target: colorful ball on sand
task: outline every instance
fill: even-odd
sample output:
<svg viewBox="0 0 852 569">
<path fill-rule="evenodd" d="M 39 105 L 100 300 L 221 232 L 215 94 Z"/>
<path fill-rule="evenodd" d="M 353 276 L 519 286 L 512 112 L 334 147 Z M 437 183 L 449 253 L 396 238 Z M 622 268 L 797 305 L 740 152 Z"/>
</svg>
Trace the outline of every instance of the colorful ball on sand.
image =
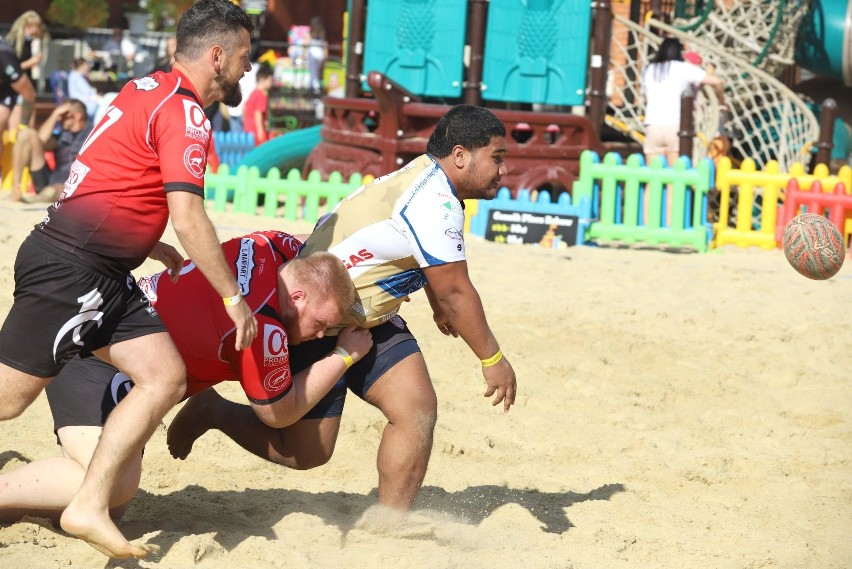
<svg viewBox="0 0 852 569">
<path fill-rule="evenodd" d="M 811 279 L 818 280 L 824 280 L 832 277 L 839 271 L 844 261 L 845 251 L 842 236 L 837 228 L 824 216 L 812 213 L 804 213 L 793 218 L 786 225 L 783 240 L 783 248 L 788 262 L 801 274 Z"/>
</svg>

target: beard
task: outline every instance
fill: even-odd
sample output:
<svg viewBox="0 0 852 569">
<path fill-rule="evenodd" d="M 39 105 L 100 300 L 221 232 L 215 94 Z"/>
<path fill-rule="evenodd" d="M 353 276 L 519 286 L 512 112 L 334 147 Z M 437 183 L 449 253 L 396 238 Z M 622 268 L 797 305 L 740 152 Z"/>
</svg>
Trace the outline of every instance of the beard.
<svg viewBox="0 0 852 569">
<path fill-rule="evenodd" d="M 226 80 L 221 75 L 216 77 L 217 82 L 222 91 L 223 95 L 222 102 L 231 107 L 236 107 L 242 100 L 242 94 L 240 85 L 238 81 L 232 82 Z"/>
</svg>

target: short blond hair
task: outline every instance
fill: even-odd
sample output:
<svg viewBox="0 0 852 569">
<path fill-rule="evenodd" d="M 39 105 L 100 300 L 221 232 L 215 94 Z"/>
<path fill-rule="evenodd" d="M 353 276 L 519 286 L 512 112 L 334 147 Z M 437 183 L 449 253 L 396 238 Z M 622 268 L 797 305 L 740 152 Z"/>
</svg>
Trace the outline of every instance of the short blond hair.
<svg viewBox="0 0 852 569">
<path fill-rule="evenodd" d="M 355 288 L 348 271 L 341 260 L 332 253 L 324 252 L 315 252 L 303 257 L 299 256 L 289 261 L 285 266 L 295 281 L 307 291 L 308 297 L 329 298 L 335 300 L 342 316 L 349 314 L 355 302 Z"/>
</svg>

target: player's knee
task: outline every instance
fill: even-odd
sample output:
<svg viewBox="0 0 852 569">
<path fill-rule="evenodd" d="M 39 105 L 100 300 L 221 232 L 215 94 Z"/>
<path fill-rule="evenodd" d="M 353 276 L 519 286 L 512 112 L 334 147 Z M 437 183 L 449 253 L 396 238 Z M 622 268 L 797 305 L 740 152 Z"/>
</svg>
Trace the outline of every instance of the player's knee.
<svg viewBox="0 0 852 569">
<path fill-rule="evenodd" d="M 332 452 L 325 452 L 319 450 L 302 456 L 295 456 L 292 463 L 287 465 L 296 470 L 308 470 L 322 466 L 328 463 L 332 455 Z"/>
<path fill-rule="evenodd" d="M 285 445 L 284 451 L 274 458 L 274 461 L 295 470 L 308 470 L 322 466 L 328 463 L 334 451 L 336 439 L 322 436 L 318 438 L 307 438 L 303 440 L 291 441 L 295 444 Z"/>
<path fill-rule="evenodd" d="M 182 400 L 186 392 L 187 383 L 186 380 L 186 371 L 185 366 L 181 360 L 173 367 L 163 380 L 163 386 L 164 392 L 169 398 L 172 405 L 176 404 Z"/>
<path fill-rule="evenodd" d="M 28 405 L 20 401 L 3 401 L 0 405 L 0 421 L 5 421 L 14 419 L 20 416 L 24 411 Z"/>
</svg>

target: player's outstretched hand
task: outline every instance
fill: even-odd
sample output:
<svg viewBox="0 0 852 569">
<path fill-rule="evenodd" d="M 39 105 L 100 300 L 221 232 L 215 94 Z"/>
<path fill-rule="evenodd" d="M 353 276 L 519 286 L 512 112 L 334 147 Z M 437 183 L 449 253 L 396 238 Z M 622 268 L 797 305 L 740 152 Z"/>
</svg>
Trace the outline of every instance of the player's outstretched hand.
<svg viewBox="0 0 852 569">
<path fill-rule="evenodd" d="M 242 350 L 250 347 L 257 334 L 257 323 L 252 311 L 244 300 L 232 305 L 226 305 L 225 308 L 229 316 L 236 326 L 236 334 L 235 349 Z"/>
<path fill-rule="evenodd" d="M 371 350 L 373 342 L 371 333 L 366 329 L 351 326 L 343 329 L 338 336 L 337 345 L 347 351 L 356 363 Z"/>
<path fill-rule="evenodd" d="M 505 356 L 498 363 L 492 366 L 482 368 L 487 385 L 487 389 L 484 396 L 489 397 L 495 395 L 491 405 L 496 406 L 502 401 L 504 405 L 504 412 L 508 412 L 510 408 L 515 402 L 516 393 L 517 389 L 516 376 L 513 368 Z"/>
<path fill-rule="evenodd" d="M 160 262 L 167 268 L 172 282 L 177 282 L 185 259 L 175 247 L 169 244 L 162 242 L 158 242 L 154 247 L 148 256 L 152 259 Z"/>
</svg>

